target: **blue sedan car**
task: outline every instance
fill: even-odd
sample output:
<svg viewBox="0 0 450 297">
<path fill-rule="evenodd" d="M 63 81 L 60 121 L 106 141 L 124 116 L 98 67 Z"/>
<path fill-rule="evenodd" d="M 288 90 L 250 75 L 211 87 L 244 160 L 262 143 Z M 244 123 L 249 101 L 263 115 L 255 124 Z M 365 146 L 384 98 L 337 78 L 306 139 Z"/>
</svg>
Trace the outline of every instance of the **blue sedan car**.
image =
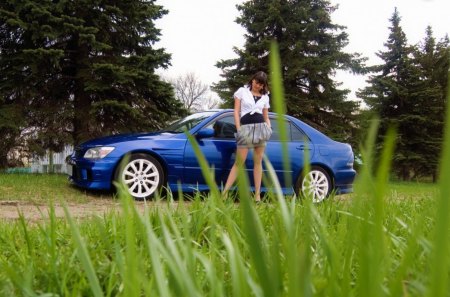
<svg viewBox="0 0 450 297">
<path fill-rule="evenodd" d="M 210 166 L 215 169 L 215 179 L 219 186 L 225 184 L 229 171 L 235 160 L 236 143 L 234 136 L 235 130 L 233 110 L 214 110 L 192 114 L 172 124 L 162 131 L 150 133 L 124 134 L 90 140 L 76 147 L 74 152 L 66 159 L 69 166 L 69 179 L 77 186 L 88 189 L 111 190 L 114 186 L 114 181 L 121 181 L 127 186 L 129 194 L 137 199 L 149 198 L 162 188 L 167 187 L 174 191 L 182 190 L 183 192 L 204 191 L 208 189 L 192 145 L 185 132 L 186 131 L 193 135 Z M 277 115 L 270 113 L 273 133 L 266 146 L 266 154 L 276 173 L 284 194 L 302 194 L 312 198 L 314 202 L 320 202 L 333 191 L 337 194 L 352 192 L 352 185 L 356 174 L 353 168 L 354 156 L 351 145 L 335 141 L 303 122 L 290 116 L 283 116 L 288 138 L 287 146 L 290 165 L 287 171 L 283 168 L 282 144 L 278 127 Z M 253 157 L 250 150 L 245 164 L 252 184 Z M 305 150 L 308 150 L 311 170 L 307 174 L 303 174 Z M 269 192 L 270 182 L 263 182 L 262 192 Z"/>
</svg>

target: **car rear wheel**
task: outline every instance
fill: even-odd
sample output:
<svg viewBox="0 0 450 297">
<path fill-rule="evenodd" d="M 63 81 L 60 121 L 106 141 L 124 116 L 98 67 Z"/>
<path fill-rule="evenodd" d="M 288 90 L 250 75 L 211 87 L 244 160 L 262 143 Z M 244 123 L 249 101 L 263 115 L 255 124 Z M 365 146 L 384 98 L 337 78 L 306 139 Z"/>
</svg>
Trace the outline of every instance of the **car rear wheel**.
<svg viewBox="0 0 450 297">
<path fill-rule="evenodd" d="M 121 165 L 116 172 L 116 181 L 124 184 L 129 194 L 136 199 L 144 199 L 149 198 L 155 195 L 155 193 L 159 192 L 163 184 L 164 174 L 162 167 L 158 161 L 152 156 L 144 154 L 132 154 L 129 158 L 125 158 Z"/>
<path fill-rule="evenodd" d="M 298 191 L 296 191 L 301 193 L 303 197 L 311 199 L 314 203 L 318 203 L 324 200 L 328 197 L 331 192 L 332 185 L 331 180 L 327 172 L 321 167 L 313 166 L 307 174 L 302 176 L 300 182 L 297 186 Z"/>
</svg>

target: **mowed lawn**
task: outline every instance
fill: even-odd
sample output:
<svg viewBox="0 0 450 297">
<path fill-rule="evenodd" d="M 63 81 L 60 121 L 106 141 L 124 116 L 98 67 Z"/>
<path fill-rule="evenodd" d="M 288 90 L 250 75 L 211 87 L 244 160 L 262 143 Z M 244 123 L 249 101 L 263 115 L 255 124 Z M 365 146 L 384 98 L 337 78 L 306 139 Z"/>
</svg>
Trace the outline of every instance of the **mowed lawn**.
<svg viewBox="0 0 450 297">
<path fill-rule="evenodd" d="M 60 199 L 72 203 L 82 203 L 89 199 L 117 199 L 115 192 L 97 191 L 87 191 L 83 189 L 72 186 L 67 179 L 67 175 L 61 174 L 10 174 L 0 173 L 0 200 L 7 201 L 26 201 L 42 203 L 48 201 L 54 201 Z M 387 185 L 388 193 L 388 197 L 394 199 L 417 199 L 431 197 L 436 195 L 438 188 L 436 184 L 431 183 L 409 182 L 392 182 Z M 343 200 L 351 199 L 354 194 L 336 196 L 336 199 Z"/>
<path fill-rule="evenodd" d="M 62 199 L 69 203 L 81 203 L 86 202 L 87 199 L 100 198 L 113 198 L 114 193 L 110 192 L 96 192 L 86 191 L 75 187 L 70 184 L 67 178 L 67 175 L 61 174 L 4 174 L 0 173 L 0 201 L 5 201 L 9 200 L 14 201 L 26 201 L 38 203 L 43 203 Z"/>
</svg>

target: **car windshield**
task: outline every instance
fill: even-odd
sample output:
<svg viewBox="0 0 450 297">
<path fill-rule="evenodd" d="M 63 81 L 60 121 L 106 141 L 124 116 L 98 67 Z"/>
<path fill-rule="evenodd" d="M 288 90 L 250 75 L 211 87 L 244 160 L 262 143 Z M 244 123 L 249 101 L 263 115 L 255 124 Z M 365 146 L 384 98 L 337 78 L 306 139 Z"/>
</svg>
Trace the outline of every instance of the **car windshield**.
<svg viewBox="0 0 450 297">
<path fill-rule="evenodd" d="M 181 133 L 185 131 L 185 130 L 189 130 L 196 126 L 198 124 L 205 119 L 209 117 L 214 113 L 212 112 L 200 112 L 188 116 L 174 122 L 164 129 L 163 128 L 162 132 Z"/>
</svg>

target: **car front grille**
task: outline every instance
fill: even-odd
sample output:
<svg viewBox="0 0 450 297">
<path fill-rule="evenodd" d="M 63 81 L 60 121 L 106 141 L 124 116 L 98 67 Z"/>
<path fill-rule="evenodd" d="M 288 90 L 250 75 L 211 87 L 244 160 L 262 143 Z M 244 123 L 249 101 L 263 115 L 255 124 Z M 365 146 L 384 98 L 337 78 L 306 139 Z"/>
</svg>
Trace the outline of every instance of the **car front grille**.
<svg viewBox="0 0 450 297">
<path fill-rule="evenodd" d="M 72 179 L 76 181 L 92 181 L 93 179 L 92 170 L 90 169 L 78 168 L 80 167 L 74 166 L 72 175 Z"/>
<path fill-rule="evenodd" d="M 82 158 L 84 155 L 85 151 L 86 150 L 80 147 L 76 147 L 75 150 L 75 156 L 78 160 L 78 158 Z"/>
</svg>

